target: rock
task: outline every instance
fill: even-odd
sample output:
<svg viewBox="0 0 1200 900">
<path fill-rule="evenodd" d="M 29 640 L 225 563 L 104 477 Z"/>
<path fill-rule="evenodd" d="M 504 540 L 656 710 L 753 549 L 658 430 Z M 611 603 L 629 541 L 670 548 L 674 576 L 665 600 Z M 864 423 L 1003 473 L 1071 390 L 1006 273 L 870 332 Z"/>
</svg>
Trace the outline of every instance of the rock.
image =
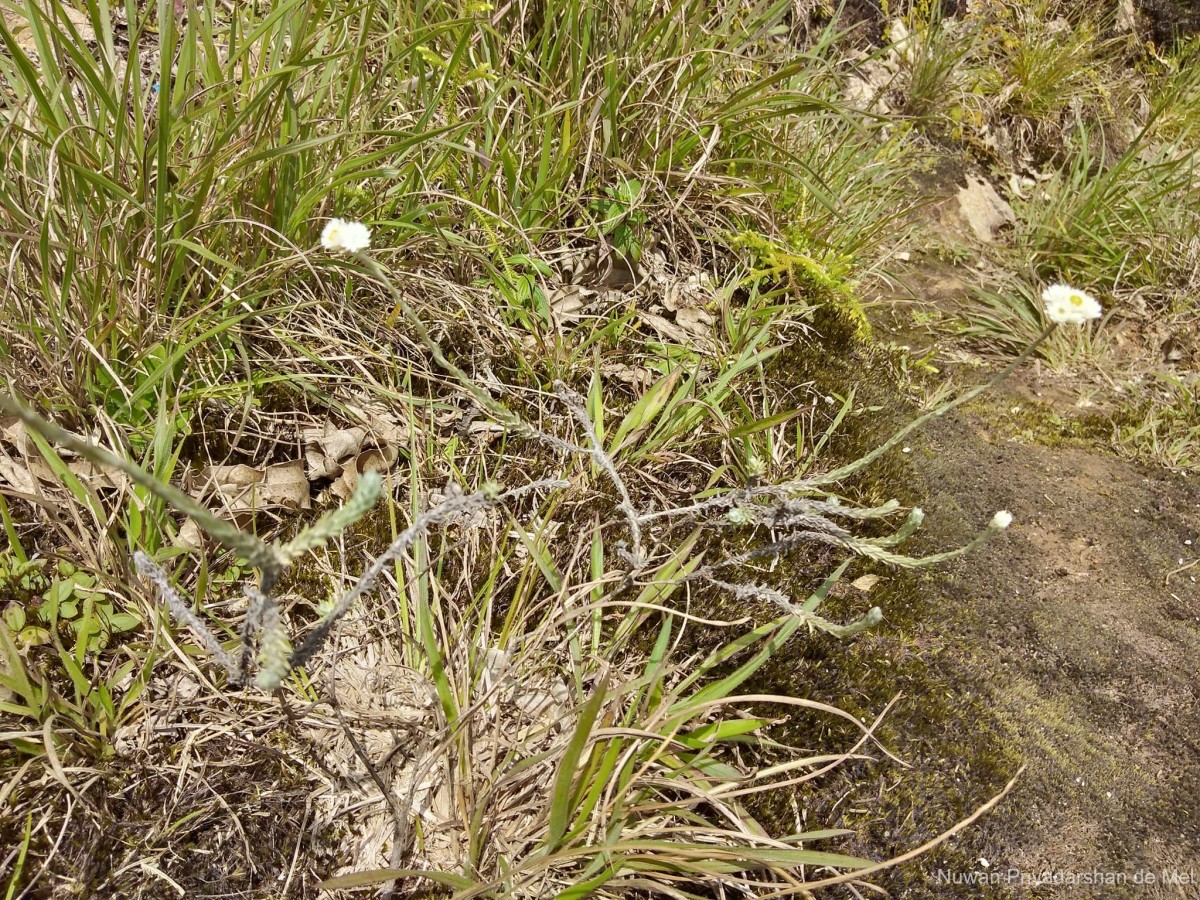
<svg viewBox="0 0 1200 900">
<path fill-rule="evenodd" d="M 986 180 L 976 175 L 968 176 L 967 185 L 959 190 L 957 196 L 960 212 L 980 240 L 987 243 L 994 242 L 996 230 L 1017 220 L 1012 208 Z"/>
<path fill-rule="evenodd" d="M 1134 0 L 1118 0 L 1116 14 L 1115 27 L 1117 31 L 1123 33 L 1136 32 L 1137 26 L 1137 14 Z"/>
<path fill-rule="evenodd" d="M 843 94 L 845 101 L 856 109 L 881 115 L 888 115 L 893 110 L 885 98 L 896 76 L 895 70 L 879 60 L 866 60 L 856 66 L 854 72 L 848 77 Z"/>
<path fill-rule="evenodd" d="M 1175 41 L 1200 33 L 1200 4 L 1192 0 L 1140 0 L 1137 5 L 1141 14 L 1148 23 L 1149 36 L 1158 46 L 1169 46 Z"/>
</svg>

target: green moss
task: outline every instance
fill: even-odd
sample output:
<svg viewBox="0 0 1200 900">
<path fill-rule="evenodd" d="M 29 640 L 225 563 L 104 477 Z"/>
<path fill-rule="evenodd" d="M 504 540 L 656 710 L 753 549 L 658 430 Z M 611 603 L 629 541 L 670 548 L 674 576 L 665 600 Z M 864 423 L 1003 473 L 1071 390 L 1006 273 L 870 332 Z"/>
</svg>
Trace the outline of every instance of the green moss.
<svg viewBox="0 0 1200 900">
<path fill-rule="evenodd" d="M 1013 405 L 1007 398 L 990 395 L 967 405 L 965 409 L 1004 436 L 1054 449 L 1068 447 L 1094 449 L 1106 447 L 1113 434 L 1113 419 L 1096 413 L 1064 416 L 1047 403 L 1023 401 Z"/>
<path fill-rule="evenodd" d="M 839 850 L 878 859 L 897 856 L 918 846 L 970 815 L 1005 784 L 1021 763 L 1021 754 L 967 674 L 977 662 L 953 649 L 944 632 L 959 628 L 933 605 L 937 592 L 931 576 L 880 570 L 887 580 L 866 598 L 854 590 L 826 603 L 823 614 L 844 621 L 861 614 L 868 604 L 878 604 L 885 612 L 885 623 L 873 632 L 843 642 L 822 633 L 797 638 L 763 670 L 748 690 L 783 694 L 825 702 L 869 724 L 894 700 L 899 698 L 875 733 L 881 744 L 911 766 L 904 769 L 874 750 L 875 762 L 850 763 L 793 793 L 781 792 L 763 796 L 752 805 L 752 811 L 771 834 L 796 830 L 795 808 L 805 810 L 808 828 L 845 827 L 856 832 Z M 937 868 L 969 872 L 985 852 L 985 833 L 970 829 L 954 841 L 913 862 L 875 877 L 876 882 L 897 896 L 926 896 Z M 782 708 L 775 711 L 789 721 L 772 732 L 775 739 L 819 753 L 847 751 L 859 738 L 860 732 L 841 719 Z M 800 594 L 808 584 L 802 577 L 775 586 Z M 1004 896 L 1003 888 L 976 896 Z"/>
<path fill-rule="evenodd" d="M 726 237 L 725 242 L 730 249 L 747 256 L 751 270 L 745 281 L 749 284 L 778 283 L 795 298 L 825 309 L 840 321 L 842 328 L 859 341 L 870 341 L 872 334 L 871 326 L 848 278 L 851 266 L 851 259 L 826 253 L 816 257 L 803 246 L 803 238 L 798 235 L 783 241 L 768 237 L 756 231 L 744 231 Z"/>
<path fill-rule="evenodd" d="M 846 641 L 821 633 L 797 636 L 746 685 L 747 692 L 786 695 L 824 702 L 869 724 L 901 694 L 876 733 L 883 745 L 912 766 L 905 769 L 875 751 L 876 761 L 848 763 L 816 782 L 752 798 L 747 805 L 770 834 L 826 827 L 847 827 L 856 835 L 835 848 L 879 860 L 905 853 L 970 815 L 1006 784 L 1020 764 L 1020 750 L 971 680 L 980 667 L 967 640 L 956 643 L 948 634 L 969 633 L 968 610 L 940 606 L 940 573 L 897 571 L 865 561 L 856 563 L 820 611 L 834 621 L 851 621 L 876 604 L 885 612 L 882 627 Z M 794 385 L 811 383 L 820 394 L 854 397 L 854 407 L 829 440 L 816 467 L 827 468 L 862 457 L 917 414 L 900 389 L 897 356 L 867 341 L 833 309 L 816 316 L 818 338 L 794 346 L 774 360 L 766 376 L 782 393 Z M 973 829 L 918 860 L 874 877 L 896 896 L 927 896 L 937 868 L 970 872 L 985 849 L 986 831 Z M 860 732 L 841 719 L 782 706 L 768 711 L 786 722 L 771 732 L 776 740 L 817 754 L 844 751 L 858 740 Z M 887 455 L 840 490 L 856 502 L 876 504 L 893 497 L 912 505 L 928 493 L 924 482 L 914 477 L 910 460 L 899 451 Z M 840 554 L 825 547 L 790 554 L 765 577 L 760 570 L 754 576 L 794 598 L 805 598 L 836 565 Z M 705 615 L 728 616 L 746 610 L 721 594 L 696 598 Z M 945 535 L 923 538 L 920 532 L 904 550 L 919 553 L 944 548 Z M 869 595 L 848 586 L 851 580 L 870 571 L 885 578 Z M 1006 889 L 1000 885 L 975 896 L 1003 897 Z M 841 404 L 826 404 L 825 419 L 830 423 Z M 754 612 L 763 621 L 777 613 L 765 607 Z"/>
<path fill-rule="evenodd" d="M 819 433 L 832 427 L 845 399 L 853 396 L 852 408 L 831 433 L 814 468 L 827 469 L 862 457 L 918 413 L 898 389 L 898 356 L 881 345 L 864 340 L 858 330 L 836 309 L 825 307 L 817 310 L 813 318 L 814 335 L 779 354 L 767 367 L 766 380 L 782 394 L 796 385 L 811 384 L 813 393 L 832 400 L 818 403 L 814 424 Z M 866 471 L 839 488 L 853 500 L 872 504 L 895 497 L 903 502 L 916 499 L 904 484 L 903 454 L 898 450 L 884 456 Z"/>
</svg>

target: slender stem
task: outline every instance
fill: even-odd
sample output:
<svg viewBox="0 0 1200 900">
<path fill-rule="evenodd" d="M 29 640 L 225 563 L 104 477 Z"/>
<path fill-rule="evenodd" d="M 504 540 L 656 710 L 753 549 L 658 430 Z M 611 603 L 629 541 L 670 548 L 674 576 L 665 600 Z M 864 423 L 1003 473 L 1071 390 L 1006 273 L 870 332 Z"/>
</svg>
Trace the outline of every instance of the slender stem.
<svg viewBox="0 0 1200 900">
<path fill-rule="evenodd" d="M 902 442 L 906 437 L 932 420 L 970 401 L 998 384 L 1006 378 L 1038 348 L 1054 330 L 1057 326 L 1052 323 L 1019 355 L 1014 359 L 999 373 L 990 380 L 967 391 L 953 400 L 924 414 L 902 428 L 884 443 L 863 457 L 839 468 L 803 481 L 805 488 L 838 482 L 860 471 Z"/>
</svg>

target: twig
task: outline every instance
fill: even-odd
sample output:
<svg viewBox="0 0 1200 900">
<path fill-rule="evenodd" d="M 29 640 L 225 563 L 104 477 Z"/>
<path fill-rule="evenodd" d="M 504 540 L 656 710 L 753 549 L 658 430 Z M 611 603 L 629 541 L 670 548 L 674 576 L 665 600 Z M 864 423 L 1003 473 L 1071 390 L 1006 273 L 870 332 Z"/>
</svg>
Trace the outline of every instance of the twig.
<svg viewBox="0 0 1200 900">
<path fill-rule="evenodd" d="M 1181 566 L 1173 570 L 1167 574 L 1164 581 L 1164 585 L 1169 585 L 1170 578 L 1175 575 L 1188 570 L 1200 564 L 1200 558 Z"/>
</svg>

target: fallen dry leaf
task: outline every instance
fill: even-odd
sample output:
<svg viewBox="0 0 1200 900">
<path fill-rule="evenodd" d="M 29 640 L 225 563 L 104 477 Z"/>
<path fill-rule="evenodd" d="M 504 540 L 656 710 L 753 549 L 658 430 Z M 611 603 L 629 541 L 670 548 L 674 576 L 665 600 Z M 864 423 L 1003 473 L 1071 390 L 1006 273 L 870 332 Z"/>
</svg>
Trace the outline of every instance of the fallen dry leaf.
<svg viewBox="0 0 1200 900">
<path fill-rule="evenodd" d="M 72 459 L 67 463 L 68 469 L 82 481 L 95 489 L 107 488 L 120 490 L 129 486 L 130 480 L 121 470 L 111 466 L 99 465 L 85 459 Z"/>
<path fill-rule="evenodd" d="M 556 321 L 567 323 L 577 321 L 582 318 L 583 312 L 596 295 L 596 291 L 572 284 L 551 290 L 547 299 Z"/>
<path fill-rule="evenodd" d="M 7 483 L 16 490 L 28 494 L 39 494 L 41 486 L 60 485 L 60 480 L 26 432 L 24 424 L 14 419 L 9 419 L 0 424 L 0 480 Z M 83 482 L 94 488 L 124 489 L 130 481 L 118 468 L 99 465 L 65 450 L 60 450 L 59 455 L 71 472 Z M 9 445 L 12 449 L 11 454 L 3 445 Z"/>
<path fill-rule="evenodd" d="M 176 544 L 181 547 L 192 549 L 200 549 L 204 544 L 204 533 L 193 519 L 187 518 L 180 529 L 176 540 Z"/>
<path fill-rule="evenodd" d="M 6 0 L 0 6 L 6 26 L 12 33 L 18 46 L 27 54 L 35 54 L 37 50 L 31 31 L 25 10 L 20 6 Z M 55 18 L 52 10 L 57 10 L 78 32 L 84 42 L 96 42 L 96 34 L 88 15 L 59 2 L 49 7 L 51 20 Z M 65 23 L 58 22 L 58 27 L 67 31 Z"/>
<path fill-rule="evenodd" d="M 874 574 L 866 574 L 854 580 L 851 584 L 852 587 L 863 592 L 868 592 L 882 580 L 882 576 Z"/>
<path fill-rule="evenodd" d="M 650 371 L 642 366 L 630 366 L 622 363 L 610 362 L 601 364 L 601 373 L 605 376 L 627 384 L 639 392 L 643 392 L 650 386 L 652 378 Z"/>
<path fill-rule="evenodd" d="M 386 445 L 379 449 L 371 449 L 359 454 L 343 468 L 342 472 L 330 487 L 330 491 L 342 500 L 348 499 L 352 494 L 360 476 L 369 471 L 385 473 L 393 467 L 398 459 L 399 453 L 397 447 Z"/>
<path fill-rule="evenodd" d="M 346 462 L 359 453 L 367 436 L 366 430 L 358 426 L 342 429 L 338 428 L 327 420 L 322 428 L 307 428 L 302 431 L 304 443 L 307 474 L 311 481 L 338 475 Z"/>
<path fill-rule="evenodd" d="M 260 495 L 260 500 L 269 505 L 277 505 L 292 509 L 307 509 L 311 507 L 309 481 L 305 475 L 302 463 L 298 460 L 267 467 L 265 480 Z"/>
<path fill-rule="evenodd" d="M 676 324 L 694 336 L 701 337 L 708 336 L 715 321 L 713 315 L 698 307 L 681 307 L 676 314 Z"/>
<path fill-rule="evenodd" d="M 0 446 L 0 481 L 6 483 L 14 490 L 23 494 L 34 495 L 38 494 L 39 478 L 35 476 L 28 465 L 13 458 Z"/>
<path fill-rule="evenodd" d="M 271 508 L 310 509 L 309 482 L 304 472 L 304 464 L 297 460 L 257 469 L 247 465 L 207 466 L 201 474 L 201 495 L 211 489 L 221 500 L 223 508 L 233 514 L 259 509 Z"/>
<path fill-rule="evenodd" d="M 662 317 L 649 312 L 639 311 L 639 317 L 655 331 L 659 337 L 674 343 L 685 345 L 689 343 L 689 334 L 686 330 Z"/>
</svg>

